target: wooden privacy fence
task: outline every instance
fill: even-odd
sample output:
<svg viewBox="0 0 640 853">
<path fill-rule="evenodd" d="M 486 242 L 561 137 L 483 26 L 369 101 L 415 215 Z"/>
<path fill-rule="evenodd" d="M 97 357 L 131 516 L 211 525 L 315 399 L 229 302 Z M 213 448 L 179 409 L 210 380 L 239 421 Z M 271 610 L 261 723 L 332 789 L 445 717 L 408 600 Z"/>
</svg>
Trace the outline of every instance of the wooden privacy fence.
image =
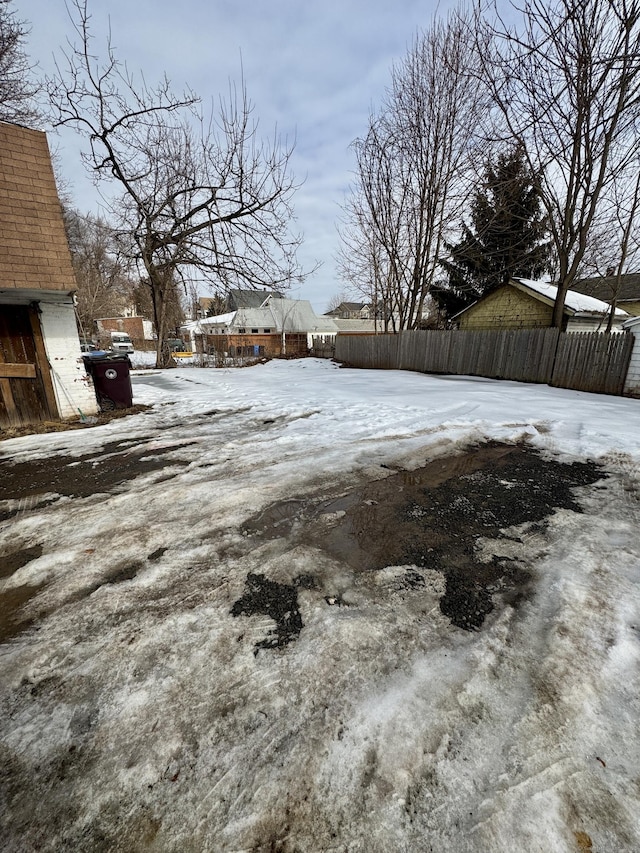
<svg viewBox="0 0 640 853">
<path fill-rule="evenodd" d="M 623 391 L 635 338 L 631 333 L 607 334 L 595 333 L 561 334 L 554 366 L 551 384 L 558 387 L 572 388 L 578 390 L 621 395 Z"/>
<path fill-rule="evenodd" d="M 314 335 L 311 339 L 312 346 L 311 344 L 310 354 L 315 357 L 332 359 L 335 355 L 335 335 Z"/>
<path fill-rule="evenodd" d="M 622 393 L 633 345 L 633 336 L 626 333 L 607 335 L 600 333 L 561 333 L 556 329 L 539 329 L 490 331 L 416 331 L 361 337 L 337 335 L 335 359 L 356 367 L 380 369 L 402 369 L 430 373 L 484 376 L 490 378 L 549 384 L 560 387 L 614 394 Z"/>
</svg>

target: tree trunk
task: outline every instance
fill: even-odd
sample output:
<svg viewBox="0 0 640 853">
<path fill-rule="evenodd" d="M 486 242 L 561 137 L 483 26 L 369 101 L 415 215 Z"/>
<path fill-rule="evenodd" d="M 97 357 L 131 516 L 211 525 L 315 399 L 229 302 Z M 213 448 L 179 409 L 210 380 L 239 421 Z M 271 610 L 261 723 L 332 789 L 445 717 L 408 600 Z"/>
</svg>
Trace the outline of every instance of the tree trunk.
<svg viewBox="0 0 640 853">
<path fill-rule="evenodd" d="M 562 330 L 564 318 L 564 307 L 566 295 L 568 288 L 568 283 L 560 281 L 558 285 L 556 298 L 553 311 L 552 320 L 552 327 Z"/>
<path fill-rule="evenodd" d="M 166 317 L 167 313 L 167 286 L 166 275 L 163 271 L 151 270 L 149 282 L 151 291 L 154 315 L 154 323 L 157 337 L 156 346 L 156 368 L 169 368 L 175 366 L 167 341 Z"/>
</svg>

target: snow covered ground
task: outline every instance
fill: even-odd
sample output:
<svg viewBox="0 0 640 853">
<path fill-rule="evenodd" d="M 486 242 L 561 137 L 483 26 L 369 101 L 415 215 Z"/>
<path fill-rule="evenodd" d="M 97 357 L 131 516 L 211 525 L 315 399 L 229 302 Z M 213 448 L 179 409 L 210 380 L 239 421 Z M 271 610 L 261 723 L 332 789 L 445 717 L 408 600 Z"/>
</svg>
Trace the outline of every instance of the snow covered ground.
<svg viewBox="0 0 640 853">
<path fill-rule="evenodd" d="M 125 481 L 88 497 L 52 492 L 0 499 L 0 598 L 20 595 L 31 625 L 0 646 L 0 813 L 4 851 L 246 851 L 383 853 L 441 851 L 631 853 L 640 849 L 640 401 L 485 379 L 342 369 L 328 362 L 306 359 L 233 370 L 184 369 L 134 373 L 134 401 L 151 409 L 100 427 L 7 440 L 0 444 L 0 478 L 10 465 L 78 466 L 122 465 Z M 424 584 L 410 591 L 398 583 L 407 566 L 361 573 L 284 525 L 282 535 L 252 536 L 246 524 L 272 506 L 336 499 L 397 469 L 412 469 L 485 441 L 524 442 L 555 461 L 594 460 L 603 464 L 603 480 L 575 492 L 584 512 L 560 509 L 543 525 L 503 531 L 501 539 L 476 546 L 527 564 L 534 577 L 534 593 L 518 606 L 497 605 L 477 632 L 456 628 L 438 607 L 444 583 L 439 571 L 423 571 Z M 295 640 L 277 648 L 259 647 L 273 633 L 274 619 L 237 608 L 257 574 L 295 592 L 301 627 Z M 127 476 L 127 452 L 149 466 Z M 20 567 L 3 573 L 2 560 Z"/>
</svg>

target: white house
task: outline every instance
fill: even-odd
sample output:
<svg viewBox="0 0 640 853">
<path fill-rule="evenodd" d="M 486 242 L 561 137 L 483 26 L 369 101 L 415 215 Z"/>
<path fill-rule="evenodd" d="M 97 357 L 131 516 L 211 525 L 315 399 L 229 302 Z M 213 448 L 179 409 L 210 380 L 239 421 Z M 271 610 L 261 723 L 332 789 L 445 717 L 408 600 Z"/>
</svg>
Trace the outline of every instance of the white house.
<svg viewBox="0 0 640 853">
<path fill-rule="evenodd" d="M 189 335 L 192 350 L 198 352 L 226 352 L 231 355 L 261 355 L 272 356 L 304 354 L 310 348 L 313 335 L 335 335 L 339 329 L 331 318 L 316 315 L 309 301 L 289 299 L 268 295 L 260 307 L 239 308 L 231 312 L 186 323 L 181 328 L 182 334 Z"/>
</svg>

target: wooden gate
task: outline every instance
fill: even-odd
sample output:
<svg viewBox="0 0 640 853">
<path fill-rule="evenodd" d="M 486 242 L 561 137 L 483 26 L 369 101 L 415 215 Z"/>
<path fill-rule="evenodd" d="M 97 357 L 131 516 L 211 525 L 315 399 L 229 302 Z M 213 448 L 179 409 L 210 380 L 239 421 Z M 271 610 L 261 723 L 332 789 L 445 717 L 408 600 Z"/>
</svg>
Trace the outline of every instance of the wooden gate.
<svg viewBox="0 0 640 853">
<path fill-rule="evenodd" d="M 57 418 L 57 408 L 46 355 L 38 313 L 36 305 L 0 305 L 0 427 L 13 426 Z"/>
</svg>

